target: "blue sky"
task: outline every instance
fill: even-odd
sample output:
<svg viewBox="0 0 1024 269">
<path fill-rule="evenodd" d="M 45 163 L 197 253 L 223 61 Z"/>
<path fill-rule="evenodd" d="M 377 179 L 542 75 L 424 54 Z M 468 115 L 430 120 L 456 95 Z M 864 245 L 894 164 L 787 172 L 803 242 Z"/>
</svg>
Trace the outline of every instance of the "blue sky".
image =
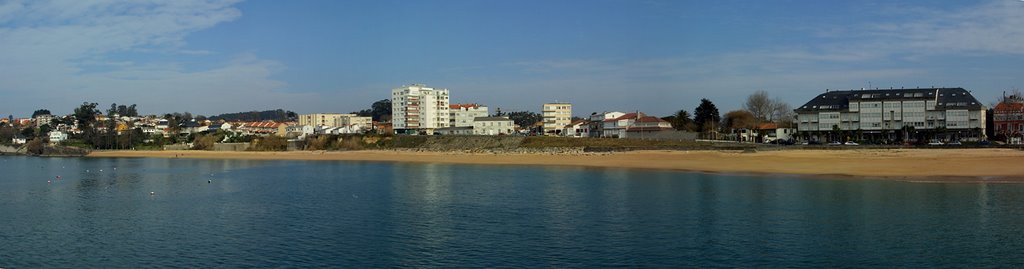
<svg viewBox="0 0 1024 269">
<path fill-rule="evenodd" d="M 26 116 L 39 107 L 66 114 L 82 102 L 138 104 L 143 113 L 153 114 L 178 111 L 206 114 L 281 108 L 301 112 L 348 112 L 367 108 L 371 102 L 389 97 L 389 89 L 414 82 L 451 89 L 453 102 L 483 103 L 494 109 L 538 111 L 542 102 L 567 101 L 575 104 L 574 114 L 581 116 L 602 110 L 641 111 L 665 116 L 683 108 L 691 112 L 702 97 L 712 99 L 722 112 L 740 108 L 746 95 L 761 89 L 796 106 L 826 89 L 955 86 L 971 89 L 982 103 L 991 103 L 1006 90 L 1024 87 L 1024 2 L 1017 0 L 963 1 L 672 1 L 617 0 L 613 1 L 250 1 L 190 0 L 121 3 L 117 1 L 0 1 L 0 115 Z"/>
</svg>

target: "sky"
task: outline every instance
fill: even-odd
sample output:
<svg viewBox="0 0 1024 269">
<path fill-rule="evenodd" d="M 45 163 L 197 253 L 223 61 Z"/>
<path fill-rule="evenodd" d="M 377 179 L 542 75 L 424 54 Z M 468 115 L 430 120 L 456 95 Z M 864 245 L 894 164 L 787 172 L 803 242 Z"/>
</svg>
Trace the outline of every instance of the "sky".
<svg viewBox="0 0 1024 269">
<path fill-rule="evenodd" d="M 414 83 L 450 89 L 452 103 L 480 103 L 501 111 L 540 110 L 542 102 L 572 102 L 577 117 L 603 111 L 637 111 L 664 116 L 679 110 L 693 111 L 703 97 L 713 101 L 722 113 L 741 108 L 747 96 L 760 89 L 797 107 L 827 89 L 939 87 L 965 87 L 986 105 L 994 102 L 1005 91 L 1024 87 L 1024 0 L 953 1 L 753 1 L 617 0 L 557 1 L 435 0 L 318 1 L 224 0 L 126 1 L 98 0 L 39 1 L 0 0 L 0 115 L 29 116 L 34 110 L 46 108 L 58 114 L 68 113 L 84 102 L 96 102 L 103 109 L 112 104 L 137 104 L 142 114 L 157 114 L 186 111 L 204 115 L 280 108 L 301 113 L 350 112 L 368 108 L 372 102 L 390 97 L 390 89 Z"/>
</svg>

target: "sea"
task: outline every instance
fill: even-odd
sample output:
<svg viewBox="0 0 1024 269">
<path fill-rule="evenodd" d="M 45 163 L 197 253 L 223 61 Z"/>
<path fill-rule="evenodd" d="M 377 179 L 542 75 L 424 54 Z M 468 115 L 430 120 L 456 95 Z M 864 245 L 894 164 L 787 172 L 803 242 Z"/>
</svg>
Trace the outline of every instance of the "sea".
<svg viewBox="0 0 1024 269">
<path fill-rule="evenodd" d="M 1024 268 L 1024 184 L 918 183 L 871 179 L 733 175 L 608 168 L 391 163 L 387 162 L 227 160 L 137 158 L 49 158 L 0 156 L 0 268 L 606 268 L 610 267 L 649 268 Z"/>
</svg>

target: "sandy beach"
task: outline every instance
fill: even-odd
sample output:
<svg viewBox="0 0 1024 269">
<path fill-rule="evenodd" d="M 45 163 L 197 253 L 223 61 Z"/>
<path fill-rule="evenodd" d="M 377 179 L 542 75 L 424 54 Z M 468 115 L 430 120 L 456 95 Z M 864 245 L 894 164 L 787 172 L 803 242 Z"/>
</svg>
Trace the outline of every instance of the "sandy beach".
<svg viewBox="0 0 1024 269">
<path fill-rule="evenodd" d="M 97 151 L 87 157 L 137 157 L 227 159 L 349 161 L 381 161 L 431 163 L 505 165 L 545 165 L 672 170 L 721 173 L 773 174 L 891 179 L 914 181 L 948 181 L 1024 182 L 1024 151 L 1009 149 L 893 149 L 889 150 L 785 150 L 751 153 L 712 151 L 641 151 L 599 154 L 564 155 L 560 154 L 484 154 L 437 152 L 386 151 L 357 151 L 225 152 L 203 151 Z"/>
</svg>

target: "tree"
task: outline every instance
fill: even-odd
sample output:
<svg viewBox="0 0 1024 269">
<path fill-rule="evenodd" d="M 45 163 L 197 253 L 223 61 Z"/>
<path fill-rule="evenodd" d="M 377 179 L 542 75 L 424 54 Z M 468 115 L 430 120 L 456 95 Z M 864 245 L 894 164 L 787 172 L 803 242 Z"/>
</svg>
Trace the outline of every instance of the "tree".
<svg viewBox="0 0 1024 269">
<path fill-rule="evenodd" d="M 116 103 L 112 103 L 110 109 L 107 110 L 107 116 L 111 118 L 113 118 L 114 114 L 117 114 L 118 112 Z"/>
<path fill-rule="evenodd" d="M 34 111 L 31 117 L 34 118 L 41 115 L 51 115 L 51 113 L 49 110 L 45 109 L 40 109 L 35 111 Z"/>
<path fill-rule="evenodd" d="M 136 104 L 133 104 L 128 107 L 126 112 L 124 113 L 128 116 L 135 117 L 139 116 L 139 114 L 137 110 Z"/>
<path fill-rule="evenodd" d="M 701 99 L 701 104 L 694 110 L 694 123 L 700 132 L 712 132 L 717 129 L 716 124 L 721 121 L 721 118 L 718 109 L 711 101 L 705 98 L 706 99 Z"/>
<path fill-rule="evenodd" d="M 762 90 L 759 90 L 748 96 L 746 103 L 744 105 L 744 109 L 751 113 L 758 121 L 770 121 L 775 108 L 774 100 L 771 99 L 766 91 Z"/>
<path fill-rule="evenodd" d="M 684 110 L 679 110 L 673 115 L 662 119 L 669 121 L 673 128 L 677 130 L 686 131 L 695 131 L 696 127 L 688 111 Z"/>
<path fill-rule="evenodd" d="M 753 114 L 758 123 L 765 122 L 772 122 L 781 123 L 788 126 L 792 124 L 794 113 L 790 105 L 779 98 L 771 99 L 766 91 L 762 90 L 759 90 L 749 96 L 748 97 L 746 102 L 743 108 Z"/>
<path fill-rule="evenodd" d="M 101 113 L 96 107 L 99 104 L 95 103 L 84 102 L 80 107 L 74 109 L 74 116 L 78 123 L 78 129 L 83 130 L 89 129 L 96 120 L 95 116 Z"/>
<path fill-rule="evenodd" d="M 214 144 L 220 139 L 214 134 L 206 134 L 204 135 L 196 136 L 194 140 L 192 149 L 197 150 L 213 150 Z"/>
<path fill-rule="evenodd" d="M 30 154 L 36 155 L 40 155 L 43 153 L 45 146 L 41 138 L 36 138 L 27 142 L 25 148 L 26 146 L 26 152 Z"/>
<path fill-rule="evenodd" d="M 390 121 L 392 118 L 392 103 L 390 99 L 384 99 L 374 102 L 371 106 L 371 116 L 373 121 L 384 122 Z"/>
<path fill-rule="evenodd" d="M 44 124 L 39 127 L 39 131 L 38 135 L 41 136 L 47 136 L 52 129 L 53 128 L 49 125 L 51 124 Z"/>
<path fill-rule="evenodd" d="M 31 127 L 23 129 L 22 129 L 20 133 L 23 137 L 27 138 L 31 138 L 36 137 L 36 129 Z"/>
<path fill-rule="evenodd" d="M 753 129 L 757 126 L 757 121 L 755 117 L 751 112 L 744 110 L 736 110 L 728 112 L 724 116 L 722 127 L 730 129 Z"/>
<path fill-rule="evenodd" d="M 12 143 L 12 139 L 18 134 L 17 129 L 10 125 L 4 125 L 0 126 L 0 144 L 4 145 L 8 145 Z"/>
<path fill-rule="evenodd" d="M 533 112 L 527 111 L 516 111 L 508 113 L 508 117 L 517 125 L 526 128 L 532 126 L 533 124 L 542 120 L 542 115 Z"/>
<path fill-rule="evenodd" d="M 773 111 L 772 121 L 778 123 L 779 127 L 788 128 L 792 128 L 796 125 L 794 123 L 796 115 L 792 108 L 789 104 L 784 102 L 777 98 L 774 102 Z"/>
</svg>

